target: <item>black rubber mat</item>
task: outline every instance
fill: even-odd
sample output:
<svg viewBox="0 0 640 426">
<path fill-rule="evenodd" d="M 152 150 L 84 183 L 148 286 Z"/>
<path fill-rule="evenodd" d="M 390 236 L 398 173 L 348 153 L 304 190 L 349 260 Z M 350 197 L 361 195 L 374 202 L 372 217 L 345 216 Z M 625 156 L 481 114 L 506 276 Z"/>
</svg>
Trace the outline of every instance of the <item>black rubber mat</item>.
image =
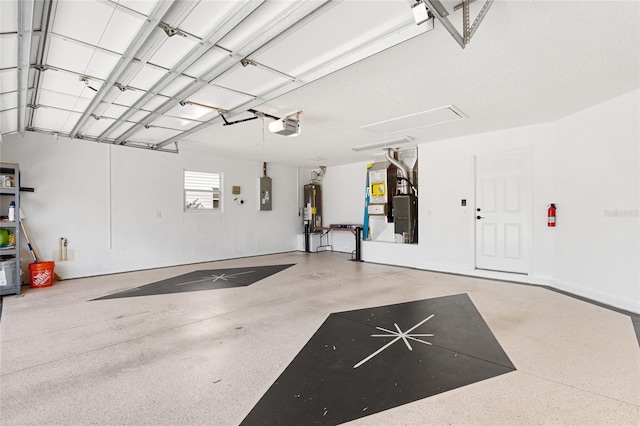
<svg viewBox="0 0 640 426">
<path fill-rule="evenodd" d="M 242 425 L 261 425 L 304 424 L 333 425 L 349 421 L 513 371 L 514 367 L 468 296 L 462 294 L 331 314 L 309 341 L 246 417 Z"/>
<path fill-rule="evenodd" d="M 92 300 L 100 300 L 130 297 L 146 296 L 163 294 L 198 291 L 245 286 L 253 284 L 259 281 L 294 265 L 295 264 L 286 264 L 284 265 L 276 265 L 249 267 L 195 271 L 168 279 L 125 290 L 120 292 L 94 299 Z"/>
</svg>

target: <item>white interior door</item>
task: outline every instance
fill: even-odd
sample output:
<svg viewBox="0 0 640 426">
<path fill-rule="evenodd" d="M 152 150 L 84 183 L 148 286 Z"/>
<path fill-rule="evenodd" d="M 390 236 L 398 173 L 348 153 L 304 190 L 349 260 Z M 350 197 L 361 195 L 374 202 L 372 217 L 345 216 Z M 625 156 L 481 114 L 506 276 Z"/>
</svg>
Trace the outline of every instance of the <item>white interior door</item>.
<svg viewBox="0 0 640 426">
<path fill-rule="evenodd" d="M 530 235 L 531 185 L 530 181 L 531 157 L 530 149 L 497 153 L 477 155 L 475 159 L 475 191 L 476 209 L 475 214 L 476 252 L 476 268 L 517 273 L 528 273 L 530 264 L 529 241 Z"/>
</svg>

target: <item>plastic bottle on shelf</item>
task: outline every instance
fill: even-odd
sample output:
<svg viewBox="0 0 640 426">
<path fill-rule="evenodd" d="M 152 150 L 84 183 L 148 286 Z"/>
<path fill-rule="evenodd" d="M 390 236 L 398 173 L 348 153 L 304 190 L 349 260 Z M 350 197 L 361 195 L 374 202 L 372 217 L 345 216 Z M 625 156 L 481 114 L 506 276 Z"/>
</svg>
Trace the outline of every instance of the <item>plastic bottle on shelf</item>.
<svg viewBox="0 0 640 426">
<path fill-rule="evenodd" d="M 11 221 L 15 221 L 15 202 L 13 201 L 11 201 L 8 212 L 8 220 Z"/>
</svg>

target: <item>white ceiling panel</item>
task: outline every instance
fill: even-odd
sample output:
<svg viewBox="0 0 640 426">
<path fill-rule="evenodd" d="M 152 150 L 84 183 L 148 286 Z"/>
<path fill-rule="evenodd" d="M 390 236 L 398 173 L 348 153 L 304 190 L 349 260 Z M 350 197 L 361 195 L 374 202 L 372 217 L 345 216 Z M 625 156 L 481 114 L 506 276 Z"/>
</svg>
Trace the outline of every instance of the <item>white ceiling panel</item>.
<svg viewBox="0 0 640 426">
<path fill-rule="evenodd" d="M 291 6 L 294 1 L 277 1 L 271 2 L 267 1 L 263 3 L 250 15 L 224 37 L 216 44 L 231 51 L 236 51 L 249 40 L 264 31 L 264 27 L 273 19 L 284 14 Z"/>
<path fill-rule="evenodd" d="M 156 6 L 157 2 L 152 1 L 148 0 L 120 0 L 118 3 L 123 6 L 136 11 L 144 15 L 148 16 L 153 10 Z"/>
<path fill-rule="evenodd" d="M 0 26 L 1 32 L 7 33 L 10 32 L 17 32 L 18 28 L 17 24 L 18 22 L 17 18 L 18 14 L 18 0 L 2 0 L 0 3 Z"/>
<path fill-rule="evenodd" d="M 8 93 L 0 94 L 0 110 L 2 111 L 10 109 L 17 108 L 17 92 L 6 92 Z"/>
<path fill-rule="evenodd" d="M 17 34 L 5 34 L 0 36 L 0 68 L 13 68 L 17 67 L 17 55 L 18 39 Z"/>
<path fill-rule="evenodd" d="M 114 103 L 121 105 L 127 106 L 131 106 L 146 93 L 140 90 L 139 90 L 126 90 L 119 93 L 117 97 L 115 98 Z"/>
<path fill-rule="evenodd" d="M 129 108 L 124 106 L 113 104 L 111 104 L 102 113 L 101 116 L 110 118 L 117 119 L 123 115 Z"/>
<path fill-rule="evenodd" d="M 44 72 L 42 77 L 41 88 L 65 93 L 69 95 L 77 96 L 81 96 L 89 99 L 93 98 L 96 92 L 88 88 L 84 82 L 80 81 L 79 76 L 65 72 L 51 69 Z M 90 80 L 89 85 L 98 90 L 102 87 L 102 81 L 98 80 Z"/>
<path fill-rule="evenodd" d="M 125 132 L 135 125 L 135 123 L 130 122 L 126 121 L 128 122 L 124 122 L 117 127 L 115 129 L 105 136 L 112 139 L 116 139 Z"/>
<path fill-rule="evenodd" d="M 153 55 L 149 61 L 151 63 L 168 69 L 173 67 L 192 49 L 199 44 L 198 42 L 189 38 L 176 35 L 172 37 L 167 37 L 165 41 L 157 52 Z"/>
<path fill-rule="evenodd" d="M 38 49 L 34 48 L 33 47 L 30 53 L 30 63 L 33 64 L 37 63 L 38 53 Z M 32 33 L 32 46 L 38 46 L 40 42 L 41 37 L 41 33 Z"/>
<path fill-rule="evenodd" d="M 292 81 L 286 77 L 266 69 L 251 65 L 244 67 L 239 64 L 231 70 L 212 82 L 218 85 L 231 89 L 256 96 Z"/>
<path fill-rule="evenodd" d="M 121 58 L 120 56 L 107 51 L 96 50 L 93 55 L 87 68 L 84 73 L 93 76 L 104 79 L 107 79 L 113 69 Z"/>
<path fill-rule="evenodd" d="M 62 110 L 55 108 L 41 107 L 35 110 L 34 109 L 33 122 L 33 126 L 40 129 L 62 132 L 67 132 L 71 131 L 74 125 L 80 117 L 80 113 Z"/>
<path fill-rule="evenodd" d="M 49 39 L 49 49 L 46 61 L 47 64 L 81 74 L 86 74 L 95 49 L 91 47 L 70 41 L 59 36 L 52 35 Z"/>
<path fill-rule="evenodd" d="M 166 116 L 162 116 L 150 123 L 153 126 L 157 126 L 167 128 L 176 129 L 181 131 L 185 131 L 197 126 L 200 122 L 188 120 L 181 118 Z"/>
<path fill-rule="evenodd" d="M 191 101 L 228 110 L 230 110 L 253 99 L 253 97 L 212 85 L 207 85 L 200 90 L 189 97 L 188 100 Z"/>
<path fill-rule="evenodd" d="M 41 89 L 38 104 L 64 109 L 83 112 L 86 109 L 91 101 L 91 99 L 84 98 L 56 91 Z"/>
<path fill-rule="evenodd" d="M 68 36 L 73 38 L 96 46 L 100 41 L 115 10 L 115 6 L 106 2 L 90 0 L 77 1 L 73 0 L 59 0 L 57 4 L 55 16 L 53 23 L 52 31 L 57 34 Z"/>
<path fill-rule="evenodd" d="M 116 121 L 110 118 L 105 117 L 101 117 L 99 120 L 91 119 L 88 124 L 84 133 L 86 136 L 90 136 L 97 137 L 99 136 Z"/>
<path fill-rule="evenodd" d="M 114 12 L 98 44 L 102 48 L 120 53 L 124 53 L 129 45 L 134 39 L 137 34 L 144 24 L 145 20 L 143 16 L 117 8 Z"/>
<path fill-rule="evenodd" d="M 171 97 L 179 92 L 195 81 L 194 79 L 182 76 L 179 76 L 175 79 L 163 89 L 160 92 L 160 94 Z"/>
<path fill-rule="evenodd" d="M 204 38 L 211 30 L 221 24 L 228 13 L 232 10 L 233 6 L 241 3 L 236 0 L 219 0 L 217 1 L 201 1 L 180 25 L 179 28 L 200 38 Z"/>
<path fill-rule="evenodd" d="M 28 75 L 28 86 L 29 88 L 33 88 L 35 85 L 36 77 L 39 73 L 38 71 L 34 69 L 30 69 Z"/>
<path fill-rule="evenodd" d="M 156 128 L 152 127 L 147 129 L 143 127 L 138 131 L 128 138 L 129 139 L 135 141 L 148 142 L 152 143 L 156 143 L 169 138 L 175 136 L 181 132 L 180 130 L 176 130 L 160 128 Z"/>
<path fill-rule="evenodd" d="M 7 110 L 5 111 L 0 111 L 0 133 L 5 134 L 15 132 L 17 131 L 17 110 Z"/>
<path fill-rule="evenodd" d="M 129 85 L 138 89 L 148 90 L 162 78 L 166 74 L 166 70 L 156 67 L 148 65 L 144 65 L 136 75 L 131 81 Z"/>
<path fill-rule="evenodd" d="M 304 25 L 297 27 L 252 57 L 256 61 L 295 77 L 368 42 L 389 31 L 410 25 L 415 25 L 407 2 L 399 1 L 379 1 L 367 2 L 366 8 L 358 1 L 346 1 L 324 8 L 316 14 Z"/>
<path fill-rule="evenodd" d="M 150 101 L 143 105 L 141 109 L 148 111 L 153 111 L 155 110 L 161 106 L 166 102 L 170 100 L 170 98 L 158 95 L 158 96 L 153 97 Z"/>
<path fill-rule="evenodd" d="M 128 119 L 129 121 L 134 122 L 138 122 L 142 120 L 149 115 L 149 111 L 139 110 L 132 114 Z"/>
<path fill-rule="evenodd" d="M 218 48 L 212 47 L 196 61 L 184 71 L 184 74 L 198 78 L 217 65 L 230 58 L 230 54 Z"/>
<path fill-rule="evenodd" d="M 215 118 L 218 114 L 217 110 L 196 105 L 186 104 L 183 106 L 178 104 L 167 112 L 166 115 L 171 116 L 193 120 L 206 121 Z"/>
<path fill-rule="evenodd" d="M 16 69 L 5 69 L 0 71 L 0 93 L 13 92 L 17 91 L 17 74 Z"/>
</svg>

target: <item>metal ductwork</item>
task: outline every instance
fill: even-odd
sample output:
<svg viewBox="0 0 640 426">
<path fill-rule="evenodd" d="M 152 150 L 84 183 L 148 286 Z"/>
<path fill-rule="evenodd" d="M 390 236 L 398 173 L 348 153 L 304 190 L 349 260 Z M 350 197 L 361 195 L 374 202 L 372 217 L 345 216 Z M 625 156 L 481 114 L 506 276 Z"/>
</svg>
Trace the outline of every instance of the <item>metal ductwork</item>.
<svg viewBox="0 0 640 426">
<path fill-rule="evenodd" d="M 392 164 L 397 167 L 398 171 L 399 169 L 404 179 L 398 179 L 397 194 L 408 194 L 408 185 L 406 180 L 409 180 L 409 176 L 406 167 L 402 163 L 395 159 L 392 153 L 396 151 L 392 148 L 388 148 L 385 152 L 385 158 Z"/>
</svg>

